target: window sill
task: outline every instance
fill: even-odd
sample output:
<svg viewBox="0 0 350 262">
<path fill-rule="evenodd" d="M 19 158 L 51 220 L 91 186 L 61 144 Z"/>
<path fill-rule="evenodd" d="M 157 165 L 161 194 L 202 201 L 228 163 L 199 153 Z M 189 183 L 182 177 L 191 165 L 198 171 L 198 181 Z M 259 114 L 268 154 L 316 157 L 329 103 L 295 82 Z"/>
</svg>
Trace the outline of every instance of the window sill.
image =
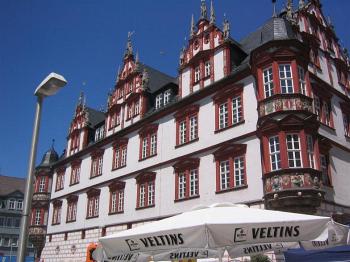
<svg viewBox="0 0 350 262">
<path fill-rule="evenodd" d="M 63 190 L 65 188 L 61 188 L 59 189 L 55 189 L 55 192 L 58 192 Z"/>
<path fill-rule="evenodd" d="M 52 223 L 51 225 L 53 226 L 60 225 L 60 223 Z"/>
<path fill-rule="evenodd" d="M 86 217 L 86 219 L 91 219 L 100 217 L 98 215 L 96 216 Z"/>
<path fill-rule="evenodd" d="M 125 212 L 123 211 L 117 211 L 115 212 L 109 212 L 108 215 L 113 215 L 122 214 Z"/>
<path fill-rule="evenodd" d="M 122 165 L 124 166 L 116 167 L 112 168 L 111 171 L 115 171 L 119 169 L 121 169 L 125 167 L 126 167 L 126 165 Z"/>
<path fill-rule="evenodd" d="M 248 188 L 248 185 L 242 185 L 244 186 L 239 186 L 223 190 L 218 191 L 214 192 L 217 194 L 226 193 L 228 192 L 242 190 Z"/>
<path fill-rule="evenodd" d="M 155 205 L 150 205 L 148 206 L 140 207 L 136 207 L 135 210 L 140 210 L 144 209 L 151 208 L 155 207 Z"/>
<path fill-rule="evenodd" d="M 66 225 L 68 223 L 72 223 L 77 221 L 75 220 L 69 220 L 71 221 L 66 221 Z"/>
<path fill-rule="evenodd" d="M 90 175 L 90 179 L 92 179 L 102 176 L 102 174 L 97 174 L 99 175 L 91 176 Z"/>
<path fill-rule="evenodd" d="M 196 138 L 190 141 L 186 142 L 182 144 L 177 145 L 176 144 L 175 149 L 179 148 L 183 146 L 185 146 L 192 143 L 199 141 L 199 137 Z"/>
<path fill-rule="evenodd" d="M 322 126 L 327 128 L 334 132 L 335 132 L 335 128 L 324 123 L 320 121 L 319 121 Z"/>
<path fill-rule="evenodd" d="M 222 132 L 226 130 L 240 125 L 245 123 L 245 120 L 243 120 L 239 122 L 232 125 L 228 126 L 227 127 L 215 130 L 214 133 L 215 134 Z"/>
<path fill-rule="evenodd" d="M 138 160 L 140 162 L 148 159 L 153 157 L 157 156 L 157 152 L 156 154 L 145 157 Z"/>
<path fill-rule="evenodd" d="M 79 180 L 78 182 L 72 183 L 68 186 L 73 186 L 79 184 Z"/>
<path fill-rule="evenodd" d="M 199 198 L 200 198 L 200 195 L 195 195 L 197 196 L 192 196 L 184 198 L 179 199 L 175 199 L 174 201 L 175 203 L 180 202 L 181 202 L 194 199 Z"/>
</svg>

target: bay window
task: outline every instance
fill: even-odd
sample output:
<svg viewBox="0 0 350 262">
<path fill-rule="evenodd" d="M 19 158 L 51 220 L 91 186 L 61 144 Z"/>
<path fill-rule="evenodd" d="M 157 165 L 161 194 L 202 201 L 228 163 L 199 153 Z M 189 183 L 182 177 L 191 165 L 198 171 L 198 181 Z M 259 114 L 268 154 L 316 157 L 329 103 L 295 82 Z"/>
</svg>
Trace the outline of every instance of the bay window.
<svg viewBox="0 0 350 262">
<path fill-rule="evenodd" d="M 279 73 L 280 83 L 281 93 L 284 94 L 289 94 L 294 92 L 293 87 L 292 73 L 290 64 L 282 64 L 284 65 L 279 65 Z"/>
<path fill-rule="evenodd" d="M 281 160 L 280 147 L 279 138 L 278 136 L 274 136 L 269 138 L 269 145 L 270 155 L 271 171 L 273 171 L 281 169 Z"/>
<path fill-rule="evenodd" d="M 272 67 L 269 67 L 263 71 L 263 78 L 264 92 L 265 98 L 267 98 L 273 95 L 274 95 L 274 91 L 273 74 Z"/>
<path fill-rule="evenodd" d="M 288 162 L 290 168 L 295 168 L 302 167 L 301 150 L 300 146 L 300 142 L 299 135 L 297 134 L 287 134 L 286 137 L 287 150 Z"/>
<path fill-rule="evenodd" d="M 305 73 L 304 69 L 300 66 L 298 66 L 298 71 L 299 85 L 299 89 L 301 94 L 306 95 L 307 95 L 307 89 L 306 84 Z"/>
</svg>

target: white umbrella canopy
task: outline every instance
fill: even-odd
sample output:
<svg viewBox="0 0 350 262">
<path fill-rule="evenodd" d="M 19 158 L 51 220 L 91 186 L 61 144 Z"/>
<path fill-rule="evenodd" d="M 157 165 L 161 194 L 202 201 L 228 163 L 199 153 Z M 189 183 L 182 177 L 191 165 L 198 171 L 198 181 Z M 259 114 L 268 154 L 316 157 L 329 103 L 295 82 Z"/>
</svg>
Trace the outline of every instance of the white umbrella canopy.
<svg viewBox="0 0 350 262">
<path fill-rule="evenodd" d="M 107 236 L 99 239 L 105 254 L 108 258 L 119 257 L 128 254 L 143 254 L 154 255 L 176 250 L 180 252 L 182 250 L 220 250 L 229 249 L 238 245 L 244 245 L 258 243 L 268 243 L 291 242 L 306 241 L 318 238 L 319 241 L 325 241 L 329 236 L 323 233 L 327 229 L 327 225 L 332 220 L 328 217 L 324 217 L 268 210 L 250 208 L 241 205 L 223 204 L 217 204 L 210 207 L 197 209 L 131 229 Z"/>
</svg>

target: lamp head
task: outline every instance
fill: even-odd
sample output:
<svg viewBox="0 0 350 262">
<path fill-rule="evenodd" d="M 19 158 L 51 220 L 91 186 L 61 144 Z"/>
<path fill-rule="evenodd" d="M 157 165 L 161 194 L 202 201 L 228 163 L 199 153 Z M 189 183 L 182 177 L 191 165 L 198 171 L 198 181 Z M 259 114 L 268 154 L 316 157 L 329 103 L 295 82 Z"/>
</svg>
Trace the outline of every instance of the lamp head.
<svg viewBox="0 0 350 262">
<path fill-rule="evenodd" d="M 66 79 L 62 76 L 53 72 L 52 72 L 42 81 L 36 89 L 34 93 L 35 96 L 40 96 L 44 97 L 53 95 L 60 89 L 66 85 L 67 83 Z"/>
</svg>

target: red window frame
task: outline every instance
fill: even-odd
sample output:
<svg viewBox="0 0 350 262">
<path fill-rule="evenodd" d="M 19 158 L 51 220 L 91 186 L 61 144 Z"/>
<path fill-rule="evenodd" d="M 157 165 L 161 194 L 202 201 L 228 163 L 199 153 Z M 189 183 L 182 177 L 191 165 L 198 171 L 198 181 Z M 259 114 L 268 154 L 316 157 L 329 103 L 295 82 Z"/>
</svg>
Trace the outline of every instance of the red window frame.
<svg viewBox="0 0 350 262">
<path fill-rule="evenodd" d="M 70 186 L 77 184 L 80 182 L 81 163 L 83 161 L 80 159 L 76 159 L 78 160 L 74 160 L 71 165 L 71 171 L 70 182 Z"/>
<path fill-rule="evenodd" d="M 46 209 L 39 206 L 34 206 L 32 209 L 31 215 L 31 219 L 30 224 L 32 226 L 38 226 L 45 225 L 45 221 L 44 221 Z M 38 224 L 34 223 L 36 222 L 36 213 L 37 211 L 41 212 L 39 214 L 40 223 Z"/>
<path fill-rule="evenodd" d="M 109 116 L 109 126 L 108 124 L 109 130 L 110 130 L 115 127 L 120 125 L 121 113 L 121 106 L 116 104 L 115 105 L 114 104 L 110 110 Z"/>
<path fill-rule="evenodd" d="M 331 144 L 327 141 L 325 141 L 319 144 L 319 161 L 318 166 L 319 164 L 319 169 L 322 173 L 322 185 L 324 186 L 331 187 L 333 186 L 332 182 L 332 178 L 330 160 L 330 149 L 332 148 Z M 324 157 L 326 162 L 326 167 L 324 167 L 322 158 Z M 325 174 L 328 177 L 326 178 L 325 179 Z M 326 174 L 323 172 L 327 172 Z"/>
<path fill-rule="evenodd" d="M 126 119 L 127 121 L 139 115 L 141 110 L 141 96 L 138 94 L 132 94 L 127 98 L 126 105 L 126 109 L 127 107 L 126 114 Z M 138 103 L 138 110 L 136 110 L 136 106 Z"/>
<path fill-rule="evenodd" d="M 104 149 L 101 149 L 97 150 L 92 153 L 91 154 L 91 165 L 90 174 L 90 178 L 94 178 L 102 175 L 103 171 L 103 159 Z"/>
<path fill-rule="evenodd" d="M 332 95 L 325 90 L 321 89 L 321 87 L 319 86 L 313 86 L 313 102 L 314 112 L 317 116 L 318 120 L 323 124 L 331 128 L 334 128 L 333 114 L 332 111 L 332 102 L 331 104 Z M 319 112 L 317 112 L 316 103 L 318 97 L 319 103 Z M 328 115 L 329 118 L 327 118 L 327 113 Z"/>
<path fill-rule="evenodd" d="M 58 168 L 56 172 L 56 178 L 55 191 L 59 191 L 63 189 L 64 189 L 64 185 L 65 169 L 67 168 L 63 167 L 62 168 Z"/>
<path fill-rule="evenodd" d="M 175 114 L 176 128 L 176 146 L 179 146 L 187 144 L 193 142 L 198 141 L 199 137 L 198 138 L 199 126 L 199 105 L 191 105 L 179 111 Z M 181 132 L 180 127 L 181 123 L 185 123 L 185 141 L 181 143 L 180 132 Z M 194 137 L 191 137 L 191 131 L 192 127 L 191 120 L 194 116 L 196 118 L 196 122 L 195 131 Z"/>
<path fill-rule="evenodd" d="M 244 113 L 243 90 L 243 85 L 232 85 L 234 86 L 229 86 L 224 89 L 221 89 L 213 98 L 213 99 L 215 106 L 215 133 L 220 132 L 227 129 L 238 125 L 244 123 Z M 240 99 L 240 111 L 241 119 L 235 123 L 233 123 L 233 113 L 232 100 L 237 97 L 241 98 Z M 220 105 L 227 103 L 227 112 L 228 118 L 227 123 L 224 127 L 220 127 Z"/>
<path fill-rule="evenodd" d="M 34 192 L 37 193 L 47 193 L 48 191 L 49 180 L 49 176 L 44 172 L 40 173 L 36 176 L 35 186 L 34 187 Z M 40 191 L 40 188 L 41 182 L 44 178 L 45 182 L 44 180 L 44 187 L 43 191 Z"/>
<path fill-rule="evenodd" d="M 339 104 L 340 105 L 342 113 L 343 123 L 344 129 L 344 133 L 345 137 L 350 137 L 350 106 L 343 102 Z"/>
<path fill-rule="evenodd" d="M 113 181 L 109 186 L 110 195 L 109 204 L 109 215 L 122 213 L 124 212 L 124 208 L 125 190 L 125 182 L 121 181 Z M 113 197 L 114 193 L 116 197 L 115 202 L 115 209 L 113 206 Z M 123 196 L 123 200 L 122 203 L 120 203 L 120 194 L 124 195 Z"/>
<path fill-rule="evenodd" d="M 86 192 L 87 196 L 87 206 L 86 215 L 86 219 L 95 218 L 99 216 L 100 198 L 100 189 L 91 188 Z M 91 214 L 89 214 L 90 212 L 90 204 L 92 208 Z"/>
<path fill-rule="evenodd" d="M 199 167 L 200 159 L 198 158 L 183 158 L 173 165 L 175 172 L 175 202 L 187 200 L 200 197 L 199 192 Z M 190 178 L 192 170 L 196 170 L 197 174 L 197 179 L 195 182 L 195 193 L 191 195 L 191 176 Z M 180 175 L 183 174 L 185 178 L 185 189 L 184 195 L 182 198 L 179 193 L 180 185 Z"/>
<path fill-rule="evenodd" d="M 155 183 L 156 173 L 154 172 L 143 172 L 136 177 L 137 187 L 137 194 L 136 209 L 141 209 L 153 207 L 155 206 Z M 145 192 L 144 193 L 144 203 L 142 206 L 141 200 L 140 202 L 141 194 L 141 188 L 144 188 Z M 150 195 L 149 188 L 150 186 L 154 186 L 153 187 L 154 192 L 150 202 L 150 198 L 149 193 Z"/>
<path fill-rule="evenodd" d="M 152 157 L 156 155 L 157 155 L 158 139 L 157 133 L 158 129 L 158 124 L 151 124 L 146 126 L 139 131 L 139 138 L 140 142 L 139 151 L 139 161 Z M 152 137 L 154 137 L 155 135 L 155 150 L 156 151 L 152 152 L 151 147 L 152 147 L 151 143 Z M 145 140 L 147 143 L 145 150 L 145 154 L 143 154 L 144 142 Z"/>
<path fill-rule="evenodd" d="M 216 164 L 216 193 L 221 193 L 230 191 L 240 189 L 246 188 L 248 184 L 247 179 L 247 171 L 246 156 L 245 158 L 247 145 L 245 144 L 238 144 L 228 143 L 221 147 L 213 153 Z M 239 158 L 237 157 L 242 157 L 244 162 L 244 167 L 243 165 L 244 172 L 243 176 L 244 184 L 236 186 L 235 183 L 236 179 L 234 163 L 235 158 Z M 229 184 L 227 188 L 221 189 L 220 163 L 228 160 L 229 164 Z"/>
<path fill-rule="evenodd" d="M 72 151 L 79 148 L 80 138 L 80 133 L 78 129 L 75 129 L 71 134 L 71 144 L 70 151 Z"/>
<path fill-rule="evenodd" d="M 120 138 L 114 143 L 113 144 L 113 155 L 112 170 L 118 169 L 126 166 L 127 162 L 127 152 L 128 138 Z M 125 162 L 124 164 L 122 160 L 123 156 L 123 151 L 125 151 Z"/>
<path fill-rule="evenodd" d="M 76 222 L 77 210 L 78 196 L 74 195 L 69 195 L 71 196 L 67 197 L 67 210 L 66 219 L 66 223 L 72 222 Z"/>
<path fill-rule="evenodd" d="M 52 225 L 57 225 L 61 223 L 62 204 L 62 202 L 61 200 L 57 200 L 53 202 L 53 206 L 52 219 Z"/>
</svg>

